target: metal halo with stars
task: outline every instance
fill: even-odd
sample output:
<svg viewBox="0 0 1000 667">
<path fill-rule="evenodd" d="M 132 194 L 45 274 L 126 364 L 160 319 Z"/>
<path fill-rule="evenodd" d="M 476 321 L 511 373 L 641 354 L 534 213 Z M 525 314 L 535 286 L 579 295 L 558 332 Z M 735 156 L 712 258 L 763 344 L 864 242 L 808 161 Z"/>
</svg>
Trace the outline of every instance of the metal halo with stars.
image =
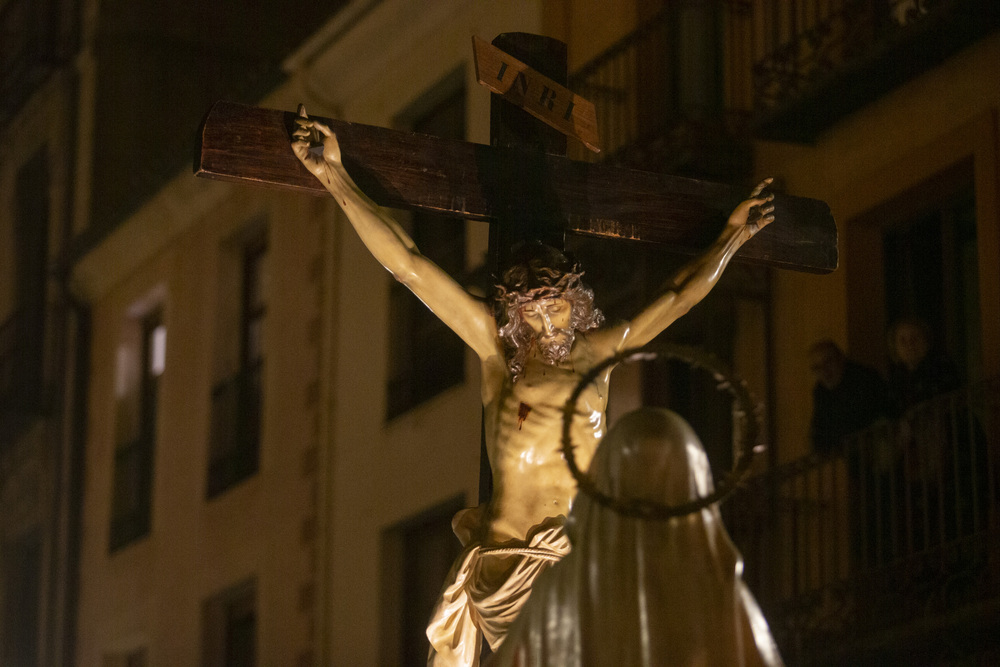
<svg viewBox="0 0 1000 667">
<path fill-rule="evenodd" d="M 748 474 L 755 451 L 756 440 L 759 434 L 759 422 L 751 395 L 744 382 L 736 377 L 715 357 L 694 347 L 666 343 L 651 350 L 633 348 L 624 350 L 602 362 L 583 376 L 563 408 L 562 453 L 579 489 L 601 504 L 625 516 L 642 519 L 665 520 L 690 514 L 722 501 L 732 494 Z M 734 424 L 739 430 L 737 441 L 740 450 L 732 469 L 722 476 L 722 480 L 710 494 L 682 504 L 672 505 L 640 499 L 625 501 L 606 494 L 599 490 L 587 474 L 580 470 L 574 456 L 571 432 L 572 421 L 579 398 L 584 390 L 602 371 L 616 364 L 655 360 L 662 357 L 679 360 L 711 374 L 718 383 L 717 388 L 730 394 L 736 402 L 733 412 Z"/>
</svg>

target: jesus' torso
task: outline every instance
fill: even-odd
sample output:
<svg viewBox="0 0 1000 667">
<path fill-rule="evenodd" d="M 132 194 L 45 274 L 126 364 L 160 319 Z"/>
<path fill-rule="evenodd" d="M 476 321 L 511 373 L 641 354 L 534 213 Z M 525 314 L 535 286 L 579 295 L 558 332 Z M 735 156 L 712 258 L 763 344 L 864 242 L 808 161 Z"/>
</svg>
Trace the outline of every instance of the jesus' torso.
<svg viewBox="0 0 1000 667">
<path fill-rule="evenodd" d="M 550 517 L 567 514 L 577 489 L 561 450 L 564 405 L 583 375 L 607 356 L 606 344 L 598 344 L 586 334 L 578 333 L 568 358 L 557 365 L 547 364 L 534 349 L 525 364 L 523 375 L 513 384 L 507 371 L 484 367 L 483 387 L 486 427 L 486 443 L 493 474 L 493 494 L 488 507 L 488 523 L 484 537 L 488 544 L 501 544 L 523 540 L 531 529 Z M 610 367 L 585 388 L 578 400 L 572 430 L 575 458 L 580 468 L 585 471 L 605 430 Z M 598 336 L 602 343 L 606 336 Z"/>
</svg>

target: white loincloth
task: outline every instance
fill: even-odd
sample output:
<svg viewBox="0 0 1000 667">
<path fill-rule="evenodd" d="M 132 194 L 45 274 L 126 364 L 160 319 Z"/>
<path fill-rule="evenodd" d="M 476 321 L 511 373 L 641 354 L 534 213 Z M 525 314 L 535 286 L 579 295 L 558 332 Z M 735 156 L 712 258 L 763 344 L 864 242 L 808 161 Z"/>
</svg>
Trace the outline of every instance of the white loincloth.
<svg viewBox="0 0 1000 667">
<path fill-rule="evenodd" d="M 453 520 L 453 530 L 465 547 L 451 569 L 427 630 L 430 646 L 428 665 L 435 667 L 478 667 L 483 636 L 493 648 L 498 647 L 529 596 L 532 583 L 539 574 L 570 551 L 570 544 L 563 528 L 565 516 L 551 517 L 532 529 L 521 544 L 505 544 L 504 548 L 486 547 L 472 537 L 480 528 L 485 506 L 461 510 Z M 489 581 L 481 572 L 482 561 L 491 558 L 517 559 L 516 565 L 502 581 Z"/>
</svg>

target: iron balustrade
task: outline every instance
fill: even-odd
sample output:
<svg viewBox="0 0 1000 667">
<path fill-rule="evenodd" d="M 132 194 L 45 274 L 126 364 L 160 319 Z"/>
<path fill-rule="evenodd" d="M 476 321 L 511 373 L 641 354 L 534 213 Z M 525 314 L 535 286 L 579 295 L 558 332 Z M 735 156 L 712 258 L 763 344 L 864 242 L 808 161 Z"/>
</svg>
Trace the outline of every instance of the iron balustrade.
<svg viewBox="0 0 1000 667">
<path fill-rule="evenodd" d="M 754 55 L 755 131 L 761 138 L 810 143 L 835 122 L 883 96 L 896 87 L 920 75 L 1000 27 L 1000 6 L 993 0 L 754 0 L 753 7 L 756 50 Z"/>
<path fill-rule="evenodd" d="M 811 456 L 787 463 L 751 480 L 726 509 L 727 521 L 745 556 L 750 584 L 758 592 L 782 649 L 792 658 L 857 637 L 921 620 L 936 619 L 942 623 L 963 607 L 989 601 L 1000 602 L 1000 574 L 997 557 L 1000 533 L 997 492 L 1000 439 L 1000 377 L 933 398 L 907 411 L 897 420 L 880 422 L 848 438 L 839 452 L 829 457 Z"/>
<path fill-rule="evenodd" d="M 595 104 L 603 158 L 646 169 L 742 177 L 749 169 L 749 144 L 744 135 L 753 100 L 751 72 L 753 31 L 750 1 L 728 0 L 719 3 L 673 2 L 648 21 L 600 54 L 569 77 L 569 88 Z M 696 81 L 685 81 L 686 72 L 700 72 Z M 578 159 L 593 155 L 581 150 Z M 707 12 L 701 19 L 692 13 Z M 746 144 L 734 150 L 733 144 Z"/>
<path fill-rule="evenodd" d="M 783 0 L 757 0 L 755 7 L 761 17 L 761 34 L 760 45 L 764 56 L 755 67 L 755 86 L 758 102 L 766 107 L 774 107 L 808 87 L 870 56 L 906 31 L 915 32 L 923 25 L 939 19 L 939 14 L 948 11 L 949 5 L 960 4 L 941 0 Z"/>
</svg>

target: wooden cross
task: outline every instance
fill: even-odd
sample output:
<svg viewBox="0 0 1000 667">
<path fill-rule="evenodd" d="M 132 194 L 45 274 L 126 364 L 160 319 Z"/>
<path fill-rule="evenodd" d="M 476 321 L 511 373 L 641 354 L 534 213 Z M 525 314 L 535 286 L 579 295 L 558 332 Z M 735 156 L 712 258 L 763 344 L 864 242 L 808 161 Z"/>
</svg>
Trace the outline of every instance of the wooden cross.
<svg viewBox="0 0 1000 667">
<path fill-rule="evenodd" d="M 481 82 L 491 87 L 491 146 L 444 139 L 319 117 L 337 136 L 346 169 L 361 189 L 375 202 L 386 207 L 424 211 L 491 222 L 489 269 L 497 276 L 515 241 L 536 239 L 561 248 L 565 233 L 660 243 L 669 251 L 694 255 L 709 245 L 719 234 L 730 212 L 749 194 L 744 188 L 565 158 L 567 133 L 595 150 L 598 143 L 592 105 L 562 87 L 566 78 L 566 51 L 563 42 L 534 35 L 513 33 L 501 35 L 492 43 L 500 52 L 476 41 L 474 46 Z M 301 163 L 289 148 L 297 114 L 219 101 L 210 109 L 201 128 L 194 172 L 198 176 L 324 196 L 331 195 Z M 837 232 L 829 207 L 820 200 L 775 194 L 775 220 L 739 251 L 734 260 L 817 273 L 832 272 L 838 265 Z M 484 441 L 481 454 L 480 502 L 490 498 L 493 480 Z"/>
<path fill-rule="evenodd" d="M 505 145 L 492 146 L 445 139 L 320 117 L 337 135 L 346 169 L 361 189 L 377 203 L 386 207 L 424 211 L 522 228 L 520 236 L 555 227 L 564 233 L 661 243 L 671 252 L 694 254 L 704 249 L 720 232 L 730 211 L 749 194 L 744 188 L 597 163 L 578 162 L 550 152 L 510 146 L 511 141 L 494 141 Z M 329 193 L 293 154 L 290 146 L 296 113 L 219 101 L 211 108 L 201 127 L 194 171 L 200 177 L 245 183 L 329 197 Z M 737 253 L 735 260 L 815 273 L 827 273 L 838 267 L 837 230 L 828 206 L 822 201 L 778 193 L 773 200 L 775 220 Z M 499 115 L 494 104 L 493 122 Z"/>
</svg>

